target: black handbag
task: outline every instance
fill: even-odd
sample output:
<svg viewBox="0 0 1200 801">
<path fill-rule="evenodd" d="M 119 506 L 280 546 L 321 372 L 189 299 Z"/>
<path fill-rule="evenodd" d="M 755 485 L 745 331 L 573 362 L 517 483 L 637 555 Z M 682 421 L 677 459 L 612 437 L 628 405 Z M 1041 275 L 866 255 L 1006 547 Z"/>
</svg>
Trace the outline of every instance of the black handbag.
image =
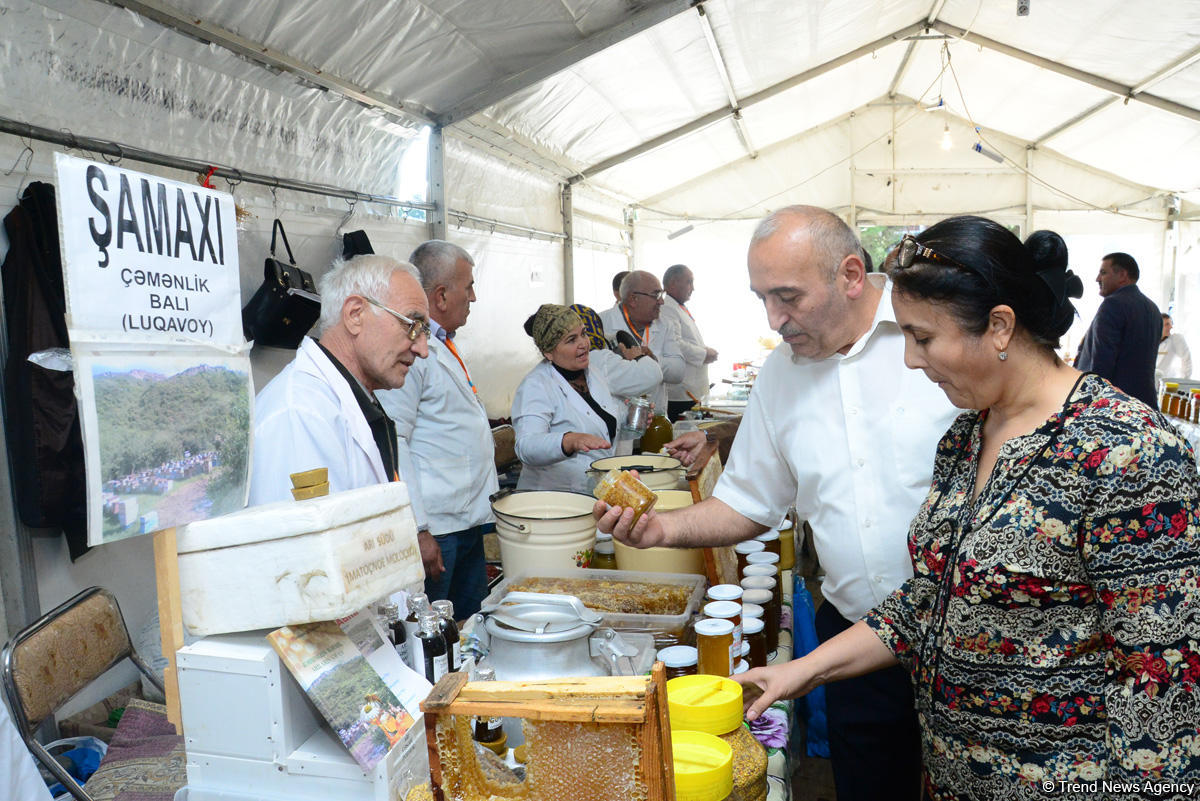
<svg viewBox="0 0 1200 801">
<path fill-rule="evenodd" d="M 263 283 L 242 310 L 244 336 L 259 345 L 291 349 L 296 349 L 320 315 L 320 298 L 311 274 L 299 268 L 296 264 L 281 221 L 277 218 L 274 222 L 269 257 L 265 258 Z M 276 235 L 282 238 L 290 264 L 275 259 Z"/>
</svg>

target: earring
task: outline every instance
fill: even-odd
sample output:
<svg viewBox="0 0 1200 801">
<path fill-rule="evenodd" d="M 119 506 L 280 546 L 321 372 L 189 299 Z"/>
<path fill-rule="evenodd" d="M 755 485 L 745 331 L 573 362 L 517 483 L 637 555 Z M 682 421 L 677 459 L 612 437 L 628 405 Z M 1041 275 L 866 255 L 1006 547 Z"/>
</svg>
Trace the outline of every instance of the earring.
<svg viewBox="0 0 1200 801">
<path fill-rule="evenodd" d="M 998 358 L 1002 361 L 1006 361 L 1008 357 L 1007 351 L 1002 351 L 998 353 Z"/>
</svg>

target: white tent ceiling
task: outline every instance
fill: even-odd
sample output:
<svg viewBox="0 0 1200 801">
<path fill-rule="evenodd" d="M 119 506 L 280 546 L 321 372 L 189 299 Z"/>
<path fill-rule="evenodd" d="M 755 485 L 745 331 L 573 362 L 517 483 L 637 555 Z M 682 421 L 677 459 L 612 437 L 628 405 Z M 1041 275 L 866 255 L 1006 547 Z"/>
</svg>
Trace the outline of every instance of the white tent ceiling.
<svg viewBox="0 0 1200 801">
<path fill-rule="evenodd" d="M 670 209 L 672 188 L 772 147 L 888 95 L 928 103 L 942 97 L 950 114 L 979 126 L 985 141 L 992 131 L 1066 156 L 1135 183 L 1185 195 L 1200 188 L 1200 3 L 1195 0 L 1032 0 L 1029 16 L 1017 17 L 1016 0 L 595 0 L 426 0 L 403 2 L 384 0 L 144 0 L 111 2 L 278 68 L 299 72 L 306 81 L 396 114 L 447 125 L 448 135 L 466 137 L 564 178 L 585 181 L 635 202 L 650 198 Z"/>
</svg>

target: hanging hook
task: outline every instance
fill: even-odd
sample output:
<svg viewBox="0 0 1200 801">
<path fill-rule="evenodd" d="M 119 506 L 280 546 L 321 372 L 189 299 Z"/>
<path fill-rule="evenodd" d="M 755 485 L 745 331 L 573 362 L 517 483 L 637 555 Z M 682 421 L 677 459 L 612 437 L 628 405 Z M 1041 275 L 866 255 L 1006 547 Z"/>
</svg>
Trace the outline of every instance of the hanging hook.
<svg viewBox="0 0 1200 801">
<path fill-rule="evenodd" d="M 28 173 L 30 169 L 32 159 L 34 155 L 34 151 L 30 145 L 26 144 L 22 141 L 24 145 L 23 149 L 18 155 L 11 168 L 3 173 L 4 176 L 11 176 L 16 170 L 22 158 L 26 158 L 24 172 Z"/>
<path fill-rule="evenodd" d="M 358 200 L 357 194 L 353 198 L 345 198 L 348 208 L 335 230 L 335 236 L 341 235 L 342 230 L 351 219 L 353 217 Z"/>
<path fill-rule="evenodd" d="M 277 194 L 278 186 L 278 181 L 277 179 L 270 189 L 272 197 L 273 217 L 278 218 L 278 198 Z"/>
<path fill-rule="evenodd" d="M 124 153 L 119 143 L 114 142 L 109 143 L 118 151 L 118 155 L 114 157 L 110 158 L 106 153 L 100 152 L 101 159 L 112 166 L 118 166 L 124 155 Z"/>
</svg>

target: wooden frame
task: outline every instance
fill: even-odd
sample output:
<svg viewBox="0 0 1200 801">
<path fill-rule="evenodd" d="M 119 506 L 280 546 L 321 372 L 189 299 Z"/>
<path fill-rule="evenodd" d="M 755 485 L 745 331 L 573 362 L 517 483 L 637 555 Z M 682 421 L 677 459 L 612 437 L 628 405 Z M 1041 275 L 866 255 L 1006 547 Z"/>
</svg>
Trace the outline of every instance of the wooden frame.
<svg viewBox="0 0 1200 801">
<path fill-rule="evenodd" d="M 686 476 L 694 503 L 698 503 L 710 496 L 723 469 L 719 442 L 713 441 L 704 445 L 688 470 Z M 731 546 L 703 548 L 706 577 L 711 585 L 738 583 L 736 556 Z"/>
<path fill-rule="evenodd" d="M 612 677 L 556 679 L 537 682 L 468 682 L 464 673 L 449 673 L 440 680 L 421 705 L 425 722 L 433 797 L 437 801 L 444 801 L 442 766 L 437 746 L 436 729 L 439 717 L 447 715 L 492 716 L 549 721 L 625 724 L 634 724 L 641 747 L 640 768 L 647 785 L 647 801 L 675 801 L 673 762 L 664 665 L 656 661 L 649 677 Z"/>
</svg>

